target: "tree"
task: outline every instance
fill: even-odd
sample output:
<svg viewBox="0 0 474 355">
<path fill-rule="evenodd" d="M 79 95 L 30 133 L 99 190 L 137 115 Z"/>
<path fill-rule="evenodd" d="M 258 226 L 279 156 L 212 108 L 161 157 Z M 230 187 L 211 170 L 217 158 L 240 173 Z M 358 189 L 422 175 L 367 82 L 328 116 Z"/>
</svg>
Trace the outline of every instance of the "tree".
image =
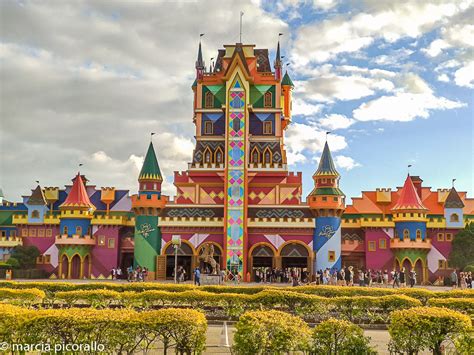
<svg viewBox="0 0 474 355">
<path fill-rule="evenodd" d="M 451 252 L 449 256 L 449 265 L 462 269 L 470 264 L 474 264 L 474 222 L 471 222 L 462 230 L 458 232 L 452 242 L 452 248 Z"/>
<path fill-rule="evenodd" d="M 36 260 L 40 253 L 36 246 L 16 246 L 13 250 L 10 256 L 18 261 L 19 268 L 26 269 L 35 268 L 36 264 Z"/>
</svg>

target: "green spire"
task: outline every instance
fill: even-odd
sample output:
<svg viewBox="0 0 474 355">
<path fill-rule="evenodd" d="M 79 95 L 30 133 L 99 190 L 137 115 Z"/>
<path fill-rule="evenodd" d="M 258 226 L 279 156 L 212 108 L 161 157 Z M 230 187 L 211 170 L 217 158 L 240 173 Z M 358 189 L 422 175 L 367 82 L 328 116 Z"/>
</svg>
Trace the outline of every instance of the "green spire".
<svg viewBox="0 0 474 355">
<path fill-rule="evenodd" d="M 319 164 L 318 168 L 315 174 L 316 176 L 327 175 L 334 175 L 339 176 L 339 174 L 336 169 L 331 155 L 327 141 L 326 141 L 321 158 Z"/>
<path fill-rule="evenodd" d="M 151 141 L 143 164 L 143 165 L 139 175 L 139 180 L 145 179 L 146 180 L 158 180 L 162 181 L 162 177 L 152 142 Z"/>
<path fill-rule="evenodd" d="M 281 82 L 281 85 L 287 85 L 293 87 L 294 87 L 294 85 L 289 75 L 288 76 L 288 72 L 285 72 L 285 74 Z"/>
</svg>

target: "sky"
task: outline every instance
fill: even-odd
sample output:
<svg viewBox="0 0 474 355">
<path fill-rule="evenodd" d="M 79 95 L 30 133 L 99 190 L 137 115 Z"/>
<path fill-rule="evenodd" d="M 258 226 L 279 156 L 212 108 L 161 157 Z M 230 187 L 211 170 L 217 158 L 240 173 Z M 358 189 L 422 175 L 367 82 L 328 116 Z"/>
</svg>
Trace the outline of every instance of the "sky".
<svg viewBox="0 0 474 355">
<path fill-rule="evenodd" d="M 359 197 L 362 191 L 402 186 L 410 164 L 410 174 L 421 176 L 426 187 L 449 188 L 454 177 L 457 190 L 466 191 L 473 198 L 474 184 L 473 118 L 474 58 L 474 1 L 314 0 L 180 1 L 53 1 L 1 0 L 0 5 L 0 185 L 7 200 L 18 201 L 39 183 L 43 186 L 63 186 L 70 183 L 79 166 L 91 184 L 137 190 L 137 178 L 152 132 L 157 132 L 153 139 L 160 165 L 165 176 L 164 193 L 174 196 L 173 172 L 187 169 L 195 143 L 192 116 L 192 91 L 199 34 L 203 33 L 203 53 L 207 64 L 223 45 L 239 41 L 239 12 L 244 11 L 242 41 L 270 50 L 272 64 L 279 32 L 284 60 L 294 83 L 293 122 L 286 132 L 285 142 L 290 170 L 303 171 L 303 196 L 307 195 L 313 187 L 312 175 L 316 169 L 325 141 L 325 132 L 330 131 L 328 142 L 341 177 L 340 186 L 348 197 Z"/>
</svg>

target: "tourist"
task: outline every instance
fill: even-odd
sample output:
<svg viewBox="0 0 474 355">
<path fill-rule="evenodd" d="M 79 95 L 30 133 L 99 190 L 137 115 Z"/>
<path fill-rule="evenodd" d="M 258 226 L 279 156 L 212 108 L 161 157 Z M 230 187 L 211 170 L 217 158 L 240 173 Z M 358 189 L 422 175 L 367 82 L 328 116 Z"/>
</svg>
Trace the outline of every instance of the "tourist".
<svg viewBox="0 0 474 355">
<path fill-rule="evenodd" d="M 128 282 L 132 282 L 133 278 L 133 267 L 131 266 L 130 265 L 127 269 L 127 278 Z"/>
<path fill-rule="evenodd" d="M 200 281 L 201 273 L 199 268 L 197 266 L 194 271 L 194 284 L 198 286 L 200 286 Z"/>
<path fill-rule="evenodd" d="M 416 283 L 416 272 L 413 268 L 410 272 L 410 277 L 409 275 L 410 281 L 410 287 L 413 288 Z"/>
<path fill-rule="evenodd" d="M 472 289 L 472 272 L 468 272 L 467 281 L 467 287 L 471 289 Z"/>
<path fill-rule="evenodd" d="M 460 288 L 464 290 L 465 289 L 467 288 L 467 280 L 466 273 L 462 272 L 460 274 Z"/>
<path fill-rule="evenodd" d="M 122 277 L 122 270 L 119 266 L 116 270 L 116 277 L 117 279 L 121 279 Z"/>
<path fill-rule="evenodd" d="M 142 278 L 141 278 L 143 282 L 147 280 L 148 274 L 148 268 L 146 267 L 145 266 L 142 270 Z"/>
<path fill-rule="evenodd" d="M 389 279 L 388 270 L 385 269 L 383 275 L 383 283 L 384 285 L 388 285 L 389 283 Z"/>
<path fill-rule="evenodd" d="M 358 278 L 359 286 L 363 287 L 365 285 L 364 280 L 364 272 L 361 268 L 358 272 Z"/>
<path fill-rule="evenodd" d="M 458 277 L 456 271 L 457 270 L 453 270 L 453 271 L 450 276 L 452 288 L 455 289 L 457 288 L 458 284 Z"/>
<path fill-rule="evenodd" d="M 403 267 L 401 271 L 399 273 L 400 286 L 402 287 L 406 287 L 406 282 L 405 267 Z"/>
<path fill-rule="evenodd" d="M 398 271 L 394 271 L 393 276 L 393 288 L 398 287 L 400 287 L 400 275 Z"/>
<path fill-rule="evenodd" d="M 111 274 L 112 280 L 115 280 L 116 278 L 116 269 L 114 268 L 111 269 Z"/>
<path fill-rule="evenodd" d="M 299 280 L 297 275 L 295 274 L 292 278 L 292 286 L 298 286 L 300 285 Z"/>
</svg>

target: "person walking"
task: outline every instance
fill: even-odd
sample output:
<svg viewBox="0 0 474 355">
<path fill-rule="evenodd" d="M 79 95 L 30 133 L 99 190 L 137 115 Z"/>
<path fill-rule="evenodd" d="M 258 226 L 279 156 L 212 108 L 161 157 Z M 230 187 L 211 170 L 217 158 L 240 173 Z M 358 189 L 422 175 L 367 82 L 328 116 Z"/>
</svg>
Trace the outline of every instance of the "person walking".
<svg viewBox="0 0 474 355">
<path fill-rule="evenodd" d="M 200 281 L 201 273 L 199 268 L 197 266 L 194 271 L 194 284 L 198 286 L 200 286 Z"/>
<path fill-rule="evenodd" d="M 400 272 L 399 271 L 399 276 L 400 286 L 402 287 L 406 287 L 406 278 L 405 269 L 404 266 Z"/>
<path fill-rule="evenodd" d="M 413 268 L 410 272 L 410 287 L 413 288 L 416 283 L 416 272 Z"/>
<path fill-rule="evenodd" d="M 450 276 L 452 287 L 454 289 L 456 289 L 458 284 L 458 277 L 456 271 L 457 270 L 453 270 L 453 271 Z"/>
<path fill-rule="evenodd" d="M 393 288 L 398 287 L 399 289 L 400 285 L 400 273 L 398 271 L 394 271 L 393 282 Z"/>
</svg>

